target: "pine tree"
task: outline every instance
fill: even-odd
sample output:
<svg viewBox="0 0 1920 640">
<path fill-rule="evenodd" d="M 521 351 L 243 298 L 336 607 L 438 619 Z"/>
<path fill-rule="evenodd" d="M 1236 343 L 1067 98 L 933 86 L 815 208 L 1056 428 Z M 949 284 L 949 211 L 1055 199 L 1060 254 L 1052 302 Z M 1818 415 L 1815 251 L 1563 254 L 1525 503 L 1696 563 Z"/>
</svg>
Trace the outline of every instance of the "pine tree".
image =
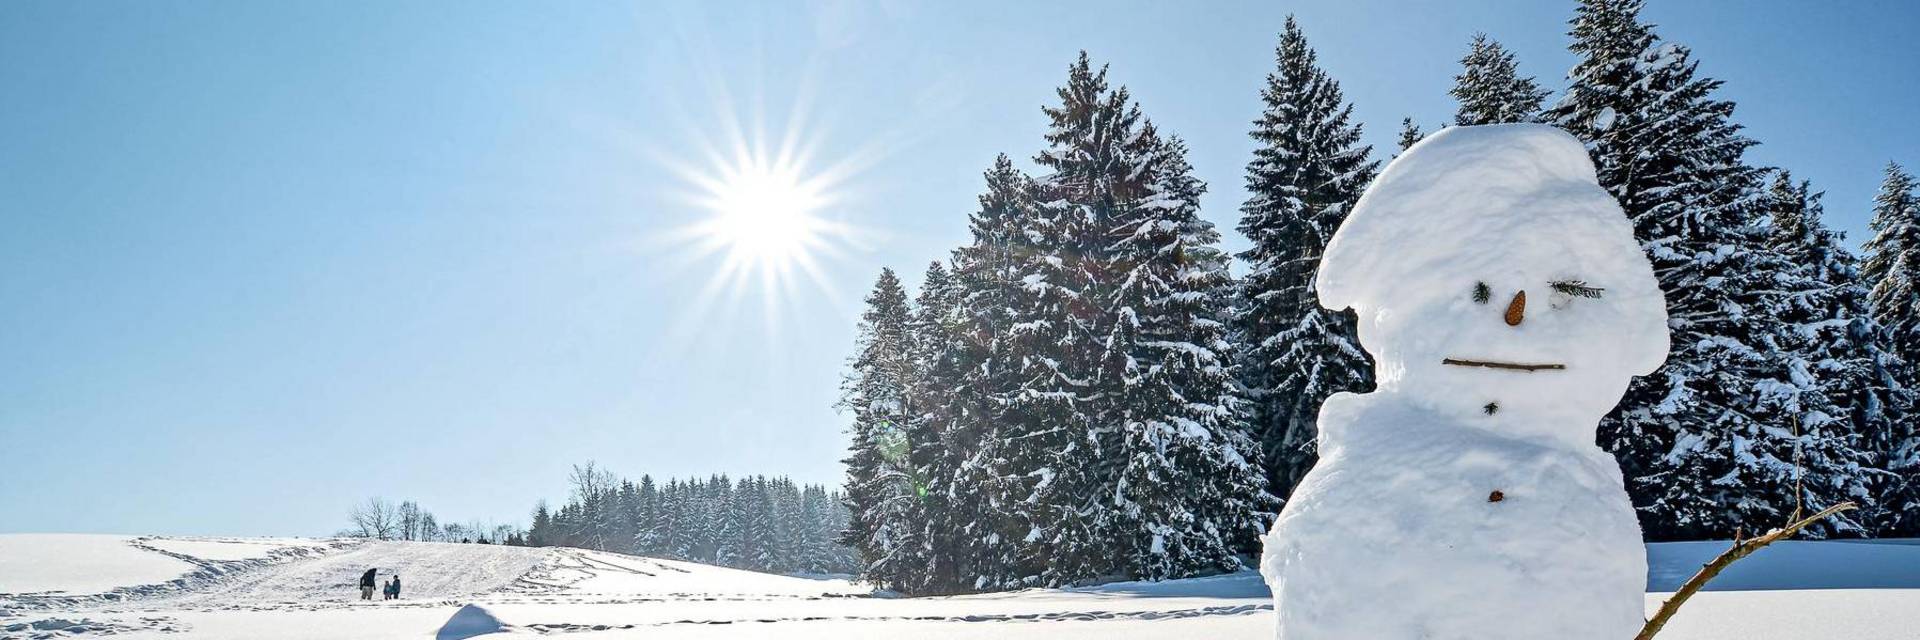
<svg viewBox="0 0 1920 640">
<path fill-rule="evenodd" d="M 1402 153 L 1424 138 L 1424 134 L 1411 117 L 1404 117 L 1401 122 L 1401 130 L 1397 143 L 1398 151 Z"/>
<path fill-rule="evenodd" d="M 1033 182 L 1002 154 L 985 174 L 986 190 L 979 198 L 979 209 L 969 217 L 972 242 L 954 252 L 952 279 L 957 289 L 951 342 L 943 357 L 955 373 L 951 389 L 932 410 L 941 455 L 928 470 L 944 507 L 929 512 L 928 530 L 942 532 L 926 591 L 933 593 L 1018 588 L 1032 572 L 1021 548 L 1028 528 L 1014 508 L 1031 494 L 1032 477 L 1014 466 L 1012 449 L 1027 446 L 1017 441 L 1036 421 L 1025 409 L 1033 403 L 1023 396 L 1022 360 L 1018 346 L 1032 296 L 1024 277 L 1039 258 L 1039 218 Z"/>
<path fill-rule="evenodd" d="M 736 493 L 740 520 L 737 540 L 738 555 L 735 566 L 752 570 L 770 570 L 779 563 L 774 547 L 775 535 L 774 511 L 770 483 L 763 475 L 742 479 Z"/>
<path fill-rule="evenodd" d="M 640 521 L 641 502 L 638 485 L 630 481 L 622 481 L 612 501 L 615 507 L 611 511 L 612 518 L 608 523 L 608 531 L 606 535 L 608 550 L 621 553 L 635 553 Z"/>
<path fill-rule="evenodd" d="M 1869 226 L 1875 235 L 1864 244 L 1866 256 L 1860 270 L 1862 285 L 1869 289 L 1868 302 L 1874 320 L 1882 327 L 1887 350 L 1908 367 L 1894 378 L 1908 390 L 1920 388 L 1920 299 L 1920 198 L 1916 198 L 1914 177 L 1897 164 L 1888 163 Z M 1920 536 L 1920 427 L 1914 426 L 1920 412 L 1911 412 L 1884 436 L 1882 448 L 1885 469 L 1892 474 L 1884 495 L 1879 528 L 1885 536 Z"/>
<path fill-rule="evenodd" d="M 723 564 L 723 547 L 728 541 L 730 510 L 733 503 L 733 481 L 724 474 L 716 474 L 695 485 L 699 494 L 694 506 L 691 534 L 692 550 L 690 556 L 696 561 L 714 564 Z"/>
<path fill-rule="evenodd" d="M 919 515 L 906 427 L 915 410 L 908 396 L 916 369 L 909 325 L 910 312 L 905 291 L 892 269 L 884 269 L 866 300 L 868 308 L 863 317 L 858 344 L 843 391 L 841 406 L 853 415 L 851 455 L 844 461 L 848 466 L 847 497 L 853 516 L 842 542 L 857 549 L 863 561 L 862 578 L 882 586 L 895 587 L 918 572 L 921 562 L 916 555 Z"/>
<path fill-rule="evenodd" d="M 529 546 L 552 546 L 553 522 L 549 508 L 545 501 L 538 501 L 531 517 L 531 524 L 529 530 Z"/>
<path fill-rule="evenodd" d="M 653 536 L 656 541 L 656 552 L 660 557 L 677 560 L 686 560 L 691 558 L 687 532 L 689 527 L 687 492 L 683 483 L 677 479 L 670 479 L 662 491 L 661 502 L 662 515 Z"/>
<path fill-rule="evenodd" d="M 1449 93 L 1459 104 L 1453 124 L 1461 126 L 1539 121 L 1543 101 L 1550 92 L 1539 87 L 1531 77 L 1519 77 L 1514 54 L 1482 33 L 1474 36 L 1469 51 L 1460 61 L 1463 68 Z"/>
<path fill-rule="evenodd" d="M 635 522 L 633 526 L 635 554 L 646 556 L 657 556 L 660 552 L 659 538 L 661 513 L 661 504 L 659 490 L 651 476 L 643 474 L 638 487 L 638 505 Z"/>
<path fill-rule="evenodd" d="M 782 477 L 774 481 L 774 488 L 771 494 L 772 504 L 772 539 L 769 546 L 772 557 L 768 564 L 760 570 L 778 573 L 788 573 L 814 570 L 804 564 L 804 560 L 811 556 L 804 519 L 802 491 L 790 478 Z"/>
<path fill-rule="evenodd" d="M 1020 388 L 1012 403 L 1027 418 L 1008 453 L 1014 469 L 1032 482 L 1029 497 L 1011 505 L 1025 529 L 1022 564 L 1040 569 L 1024 578 L 1045 585 L 1071 584 L 1108 573 L 1114 561 L 1102 547 L 1102 461 L 1116 425 L 1104 421 L 1094 405 L 1104 380 L 1120 366 L 1116 353 L 1105 349 L 1107 317 L 1101 308 L 1114 281 L 1113 265 L 1103 260 L 1101 226 L 1137 185 L 1128 184 L 1133 162 L 1145 151 L 1140 114 L 1125 88 L 1109 88 L 1104 66 L 1096 71 L 1083 51 L 1058 92 L 1059 104 L 1042 108 L 1052 124 L 1045 137 L 1048 145 L 1034 160 L 1049 172 L 1036 180 L 1038 203 L 1028 234 L 1036 239 L 1036 259 L 1025 261 L 1023 315 L 1012 328 L 1015 347 L 1021 355 Z"/>
<path fill-rule="evenodd" d="M 1177 138 L 1160 140 L 1149 123 L 1138 136 L 1147 143 L 1125 172 L 1141 183 L 1119 191 L 1106 221 L 1104 256 L 1116 282 L 1108 295 L 1107 352 L 1118 369 L 1103 376 L 1098 406 L 1102 423 L 1119 427 L 1102 449 L 1119 467 L 1113 475 L 1101 477 L 1100 496 L 1110 496 L 1111 505 L 1100 512 L 1099 539 L 1120 574 L 1149 579 L 1165 579 L 1239 568 L 1236 551 L 1253 548 L 1269 510 L 1257 445 L 1252 441 L 1232 375 L 1232 347 L 1225 338 L 1227 262 L 1217 247 L 1219 232 L 1199 215 L 1199 199 L 1206 186 L 1193 176 L 1185 145 Z"/>
<path fill-rule="evenodd" d="M 1035 206 L 1024 236 L 1036 241 L 1032 259 L 1021 260 L 1012 347 L 1022 356 L 1018 390 L 1009 404 L 1021 418 L 1007 455 L 1014 476 L 1033 479 L 1029 495 L 1012 506 L 1025 529 L 1019 563 L 1030 571 L 1022 581 L 1060 586 L 1111 574 L 1157 579 L 1239 567 L 1234 551 L 1248 545 L 1262 526 L 1258 455 L 1248 436 L 1233 385 L 1221 292 L 1229 290 L 1217 232 L 1198 216 L 1198 199 L 1204 188 L 1186 163 L 1184 144 L 1160 137 L 1123 87 L 1113 88 L 1083 53 L 1071 68 L 1058 105 L 1048 106 L 1048 146 L 1034 160 L 1048 172 L 1034 183 Z"/>
<path fill-rule="evenodd" d="M 794 547 L 794 570 L 804 573 L 816 574 L 829 572 L 824 543 L 831 537 L 822 535 L 826 495 L 818 488 L 810 485 L 802 488 L 798 509 L 798 523 L 793 533 Z"/>
<path fill-rule="evenodd" d="M 1316 460 L 1316 422 L 1321 402 L 1337 391 L 1364 392 L 1372 388 L 1372 363 L 1355 338 L 1355 322 L 1351 312 L 1321 309 L 1312 286 L 1324 247 L 1372 176 L 1378 164 L 1368 159 L 1372 149 L 1360 144 L 1361 126 L 1353 123 L 1338 84 L 1317 67 L 1316 56 L 1293 18 L 1288 18 L 1277 49 L 1277 69 L 1269 75 L 1261 96 L 1266 106 L 1251 135 L 1260 144 L 1246 170 L 1249 196 L 1238 228 L 1253 244 L 1238 256 L 1249 265 L 1233 320 L 1241 348 L 1240 378 L 1253 407 L 1253 423 L 1262 445 L 1270 491 L 1284 499 Z"/>
<path fill-rule="evenodd" d="M 1916 181 L 1899 164 L 1890 163 L 1885 170 L 1885 178 L 1876 197 L 1870 227 L 1875 235 L 1864 244 L 1866 255 L 1860 273 L 1870 292 L 1874 317 L 1890 332 L 1894 351 L 1909 362 L 1920 362 L 1920 197 L 1916 197 Z"/>
<path fill-rule="evenodd" d="M 947 442 L 956 417 L 954 399 L 966 373 L 962 362 L 968 350 L 956 341 L 962 340 L 958 314 L 964 290 L 942 262 L 929 263 L 915 304 L 912 331 L 916 366 L 915 397 L 922 398 L 908 435 L 918 446 L 912 448 L 913 477 L 920 502 L 920 554 L 926 563 L 905 590 L 917 593 L 959 592 L 968 558 L 962 554 L 964 530 L 955 526 L 973 521 L 973 516 L 953 513 L 954 502 L 961 493 L 974 491 L 973 487 L 951 486 L 953 473 L 960 463 L 960 457 L 974 448 L 974 443 Z"/>
<path fill-rule="evenodd" d="M 1825 226 L 1820 198 L 1805 182 L 1795 184 L 1786 171 L 1775 174 L 1764 201 L 1769 217 L 1769 245 L 1795 267 L 1776 287 L 1787 299 L 1778 318 L 1789 328 L 1778 340 L 1795 381 L 1808 381 L 1793 407 L 1799 411 L 1795 422 L 1803 499 L 1807 504 L 1830 504 L 1849 499 L 1861 505 L 1866 518 L 1832 519 L 1818 524 L 1814 534 L 1857 536 L 1874 533 L 1870 527 L 1891 528 L 1904 510 L 1881 500 L 1900 497 L 1907 489 L 1888 465 L 1900 433 L 1911 433 L 1910 419 L 1915 394 L 1901 382 L 1907 365 L 1883 348 L 1885 334 L 1867 311 L 1867 289 L 1861 285 L 1855 257 L 1846 247 L 1842 235 Z"/>
<path fill-rule="evenodd" d="M 835 532 L 844 530 L 851 516 L 850 512 L 846 506 L 843 494 L 836 491 L 829 494 L 826 506 L 824 526 L 826 531 Z M 850 547 L 836 544 L 829 547 L 832 553 L 832 561 L 830 572 L 841 573 L 852 573 L 857 570 L 857 559 L 854 552 Z"/>
<path fill-rule="evenodd" d="M 1778 526 L 1799 503 L 1793 489 L 1795 443 L 1792 424 L 1820 390 L 1808 380 L 1795 380 L 1783 352 L 1787 326 L 1779 320 L 1789 302 L 1781 292 L 1794 267 L 1768 246 L 1757 222 L 1759 171 L 1742 162 L 1744 151 L 1753 144 L 1731 120 L 1734 104 L 1711 97 L 1721 83 L 1698 75 L 1689 49 L 1662 41 L 1638 18 L 1639 0 L 1584 0 L 1572 20 L 1573 51 L 1581 59 L 1571 72 L 1569 93 L 1549 114 L 1552 121 L 1586 141 L 1601 182 L 1625 209 L 1667 295 L 1673 349 L 1663 369 L 1634 381 L 1620 406 L 1600 425 L 1600 444 L 1618 457 L 1649 540 L 1717 538 Z M 1846 464 L 1847 451 L 1834 451 L 1836 464 Z M 1828 505 L 1809 500 L 1803 507 L 1813 511 Z"/>
</svg>

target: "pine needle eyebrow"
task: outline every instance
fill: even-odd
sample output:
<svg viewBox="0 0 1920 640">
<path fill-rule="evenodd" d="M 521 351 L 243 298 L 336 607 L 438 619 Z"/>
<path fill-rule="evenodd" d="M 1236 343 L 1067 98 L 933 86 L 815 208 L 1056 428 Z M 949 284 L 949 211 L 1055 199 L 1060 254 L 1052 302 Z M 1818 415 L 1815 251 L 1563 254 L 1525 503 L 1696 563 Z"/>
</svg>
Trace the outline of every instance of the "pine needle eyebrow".
<svg viewBox="0 0 1920 640">
<path fill-rule="evenodd" d="M 1556 291 L 1570 296 L 1597 299 L 1602 297 L 1605 288 L 1591 286 L 1581 280 L 1561 280 L 1549 282 L 1550 287 Z"/>
</svg>

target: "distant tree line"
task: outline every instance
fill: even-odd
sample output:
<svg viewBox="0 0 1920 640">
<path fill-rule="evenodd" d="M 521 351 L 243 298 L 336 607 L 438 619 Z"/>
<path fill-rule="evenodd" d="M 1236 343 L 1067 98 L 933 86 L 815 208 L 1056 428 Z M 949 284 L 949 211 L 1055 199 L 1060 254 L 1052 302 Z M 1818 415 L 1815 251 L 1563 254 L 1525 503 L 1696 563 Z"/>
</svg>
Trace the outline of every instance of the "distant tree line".
<svg viewBox="0 0 1920 640">
<path fill-rule="evenodd" d="M 383 497 L 372 497 L 349 510 L 350 528 L 339 532 L 340 536 L 387 540 L 524 545 L 524 533 L 514 525 L 498 524 L 483 524 L 476 520 L 465 523 L 452 522 L 440 523 L 434 515 L 410 499 L 395 503 Z"/>
<path fill-rule="evenodd" d="M 1313 285 L 1325 245 L 1380 168 L 1342 94 L 1293 18 L 1286 19 L 1263 87 L 1237 229 L 1250 241 L 1233 278 L 1216 229 L 1198 213 L 1205 185 L 1193 176 L 1184 142 L 1157 125 L 1083 53 L 1045 113 L 1046 133 L 1031 174 L 1002 154 L 986 172 L 967 243 L 928 267 L 916 294 L 883 269 L 867 300 L 839 405 L 850 417 L 845 541 L 857 550 L 861 577 L 911 594 L 990 590 L 1125 578 L 1164 579 L 1233 569 L 1317 457 L 1317 411 L 1330 394 L 1373 389 L 1374 366 L 1358 342 L 1351 313 L 1320 308 Z M 1659 279 L 1669 308 L 1672 349 L 1662 369 L 1637 380 L 1599 427 L 1598 445 L 1616 456 L 1649 540 L 1724 538 L 1779 527 L 1792 514 L 1853 500 L 1863 508 L 1806 530 L 1813 537 L 1920 536 L 1920 434 L 1914 426 L 1920 335 L 1920 184 L 1899 164 L 1886 167 L 1861 256 L 1825 223 L 1821 193 L 1779 168 L 1758 166 L 1743 154 L 1753 145 L 1689 47 L 1664 40 L 1641 17 L 1642 0 L 1583 0 L 1572 13 L 1569 48 L 1577 58 L 1560 99 L 1519 72 L 1514 54 L 1484 35 L 1472 38 L 1451 92 L 1459 107 L 1445 127 L 1533 121 L 1559 126 L 1586 142 L 1602 186 L 1619 200 Z M 1424 138 L 1409 118 L 1399 134 L 1402 150 Z"/>
<path fill-rule="evenodd" d="M 669 479 L 662 485 L 646 474 L 637 481 L 627 480 L 589 463 L 573 468 L 569 500 L 556 510 L 541 501 L 534 510 L 525 543 L 534 546 L 564 546 L 696 562 L 771 573 L 851 573 L 855 568 L 852 551 L 838 542 L 835 535 L 846 527 L 847 513 L 840 494 L 819 485 L 800 485 L 785 477 L 750 476 L 734 480 L 723 474 L 704 479 Z"/>
</svg>

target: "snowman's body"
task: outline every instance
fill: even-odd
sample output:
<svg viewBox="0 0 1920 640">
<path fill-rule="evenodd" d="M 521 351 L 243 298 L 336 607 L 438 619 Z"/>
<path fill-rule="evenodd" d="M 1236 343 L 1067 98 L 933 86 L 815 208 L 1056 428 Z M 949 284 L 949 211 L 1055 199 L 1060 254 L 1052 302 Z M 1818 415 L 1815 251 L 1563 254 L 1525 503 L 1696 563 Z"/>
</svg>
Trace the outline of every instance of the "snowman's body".
<svg viewBox="0 0 1920 640">
<path fill-rule="evenodd" d="M 1318 417 L 1320 460 L 1295 490 L 1266 540 L 1262 570 L 1274 592 L 1281 640 L 1627 640 L 1641 627 L 1646 569 L 1641 535 L 1616 461 L 1594 443 L 1597 422 L 1618 400 L 1632 375 L 1649 373 L 1663 361 L 1667 347 L 1664 299 L 1619 207 L 1598 185 L 1583 146 L 1563 132 L 1539 124 L 1444 129 L 1410 149 L 1382 172 L 1329 245 L 1316 285 L 1324 306 L 1356 310 L 1361 343 L 1375 356 L 1379 391 L 1365 395 L 1339 394 L 1328 400 Z"/>
<path fill-rule="evenodd" d="M 1273 530 L 1262 571 L 1276 580 L 1280 636 L 1288 640 L 1377 639 L 1599 638 L 1625 640 L 1638 631 L 1646 571 L 1638 526 L 1614 459 L 1598 449 L 1570 451 L 1487 433 L 1454 419 L 1417 408 L 1388 393 L 1334 396 L 1321 411 L 1322 459 L 1304 478 Z M 1502 493 L 1499 503 L 1488 500 L 1495 490 Z"/>
</svg>

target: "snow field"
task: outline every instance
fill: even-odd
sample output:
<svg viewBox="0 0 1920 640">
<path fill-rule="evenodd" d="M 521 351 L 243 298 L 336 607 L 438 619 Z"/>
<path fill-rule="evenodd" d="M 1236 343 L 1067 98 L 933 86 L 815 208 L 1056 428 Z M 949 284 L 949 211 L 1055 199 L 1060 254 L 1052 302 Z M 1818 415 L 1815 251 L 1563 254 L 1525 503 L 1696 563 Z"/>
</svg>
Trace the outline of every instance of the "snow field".
<svg viewBox="0 0 1920 640">
<path fill-rule="evenodd" d="M 111 591 L 117 587 L 161 583 L 191 572 L 196 566 L 187 562 L 132 546 L 133 536 L 77 534 L 0 534 L 0 594 L 92 595 Z"/>
<path fill-rule="evenodd" d="M 246 565 L 171 589 L 143 589 L 141 584 L 97 581 L 159 576 L 143 555 L 118 553 L 121 547 L 186 565 L 222 562 L 189 556 L 185 561 L 134 545 L 178 551 L 199 546 L 228 559 L 240 553 L 237 547 L 200 545 L 209 541 L 115 536 L 6 536 L 0 566 L 24 566 L 17 553 L 43 558 L 74 551 L 109 553 L 125 566 L 88 562 L 97 585 L 125 594 L 121 599 L 45 601 L 10 590 L 0 593 L 0 640 L 88 638 L 255 640 L 465 638 L 443 630 L 467 604 L 477 604 L 505 625 L 508 633 L 471 637 L 502 638 L 584 634 L 583 640 L 682 638 L 989 638 L 1019 640 L 1271 637 L 1275 619 L 1267 588 L 1254 572 L 1163 582 L 1123 582 L 1090 587 L 928 598 L 863 597 L 870 590 L 843 580 L 819 580 L 564 548 L 527 548 L 439 543 L 296 541 L 316 551 Z M 1801 541 L 1782 543 L 1747 559 L 1687 606 L 1662 635 L 1663 640 L 1739 640 L 1781 638 L 1912 639 L 1920 617 L 1920 545 Z M 1669 589 L 1724 543 L 1650 544 L 1651 589 Z M 399 571 L 409 588 L 400 601 L 358 602 L 354 579 L 369 566 Z M 1665 594 L 1652 592 L 1645 597 L 1647 611 L 1655 609 Z M 63 576 L 49 575 L 43 559 L 39 587 Z"/>
<path fill-rule="evenodd" d="M 150 538 L 140 540 L 144 546 L 163 551 L 209 561 L 235 561 L 270 558 L 276 551 L 301 548 L 318 549 L 327 546 L 325 541 L 296 538 Z"/>
</svg>

